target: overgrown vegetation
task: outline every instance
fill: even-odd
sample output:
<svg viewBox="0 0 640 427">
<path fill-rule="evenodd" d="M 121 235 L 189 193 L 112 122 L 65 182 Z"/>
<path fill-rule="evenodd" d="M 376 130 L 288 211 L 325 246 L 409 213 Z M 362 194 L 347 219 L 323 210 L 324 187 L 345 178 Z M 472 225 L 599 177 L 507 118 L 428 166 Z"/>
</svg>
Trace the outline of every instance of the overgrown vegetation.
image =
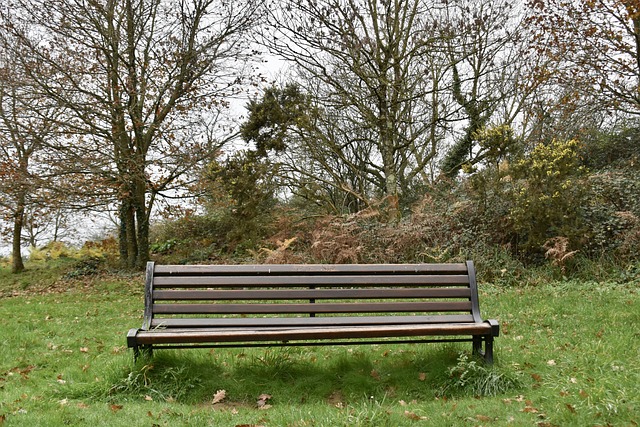
<svg viewBox="0 0 640 427">
<path fill-rule="evenodd" d="M 637 178 L 640 155 L 637 149 L 626 147 L 623 158 L 601 141 L 608 138 L 615 142 L 620 135 L 595 135 L 582 142 L 557 140 L 534 146 L 530 152 L 506 152 L 514 143 L 503 140 L 514 138 L 507 128 L 484 130 L 476 135 L 487 149 L 482 166 L 471 167 L 458 179 L 440 178 L 410 205 L 404 206 L 403 217 L 399 221 L 390 220 L 388 204 L 383 200 L 355 213 L 340 215 L 307 202 L 298 195 L 285 202 L 275 197 L 276 186 L 264 165 L 259 168 L 251 156 L 230 159 L 225 170 L 217 166 L 215 180 L 209 174 L 206 181 L 211 200 L 204 215 L 193 215 L 156 225 L 153 230 L 157 258 L 164 262 L 187 263 L 211 262 L 220 263 L 255 262 L 364 263 L 441 262 L 475 260 L 482 279 L 509 284 L 542 283 L 549 280 L 568 279 L 628 281 L 636 279 L 640 259 L 635 249 L 640 241 L 640 189 Z"/>
</svg>

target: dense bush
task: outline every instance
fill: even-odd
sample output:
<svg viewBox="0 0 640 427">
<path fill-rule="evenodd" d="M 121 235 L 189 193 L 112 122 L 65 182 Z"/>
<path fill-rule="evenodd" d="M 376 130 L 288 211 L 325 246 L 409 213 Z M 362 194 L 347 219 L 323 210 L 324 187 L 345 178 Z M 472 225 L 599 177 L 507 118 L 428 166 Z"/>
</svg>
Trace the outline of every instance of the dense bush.
<svg viewBox="0 0 640 427">
<path fill-rule="evenodd" d="M 455 179 L 443 177 L 412 195 L 416 202 L 405 207 L 405 214 L 400 221 L 391 221 L 383 203 L 349 215 L 328 215 L 308 204 L 276 202 L 272 169 L 260 159 L 241 153 L 222 164 L 213 164 L 205 181 L 208 195 L 205 215 L 193 215 L 154 227 L 154 250 L 157 257 L 169 257 L 178 262 L 359 263 L 458 262 L 473 258 L 482 280 L 504 284 L 538 283 L 571 277 L 583 280 L 636 280 L 640 272 L 637 247 L 640 240 L 640 182 L 636 176 L 638 164 L 602 150 L 600 139 L 555 141 L 537 144 L 527 152 L 508 151 L 515 143 L 511 133 L 490 131 L 485 138 L 491 142 L 482 160 Z M 596 159 L 584 158 L 587 152 L 599 153 Z M 509 145 L 497 140 L 509 136 Z"/>
</svg>

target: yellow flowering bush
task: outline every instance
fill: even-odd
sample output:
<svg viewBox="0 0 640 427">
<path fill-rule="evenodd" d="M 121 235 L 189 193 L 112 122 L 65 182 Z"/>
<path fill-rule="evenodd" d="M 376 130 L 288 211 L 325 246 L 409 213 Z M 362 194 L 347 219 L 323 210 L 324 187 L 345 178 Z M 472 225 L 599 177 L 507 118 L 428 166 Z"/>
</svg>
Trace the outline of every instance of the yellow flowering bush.
<svg viewBox="0 0 640 427">
<path fill-rule="evenodd" d="M 579 154 L 580 142 L 574 139 L 566 141 L 554 140 L 549 143 L 536 145 L 528 156 L 520 160 L 514 165 L 512 173 L 515 180 L 512 192 L 512 206 L 510 210 L 510 217 L 515 230 L 522 239 L 521 243 L 528 251 L 539 251 L 548 239 L 559 236 L 567 237 L 576 244 L 583 234 L 580 209 L 584 204 L 584 185 L 581 184 L 585 171 L 581 164 Z"/>
</svg>

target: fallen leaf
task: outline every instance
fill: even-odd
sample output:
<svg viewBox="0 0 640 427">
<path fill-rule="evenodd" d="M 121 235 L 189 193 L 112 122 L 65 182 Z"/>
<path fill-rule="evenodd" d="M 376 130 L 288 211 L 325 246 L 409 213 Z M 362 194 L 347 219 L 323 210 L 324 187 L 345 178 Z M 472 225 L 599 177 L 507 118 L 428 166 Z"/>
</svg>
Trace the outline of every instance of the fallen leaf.
<svg viewBox="0 0 640 427">
<path fill-rule="evenodd" d="M 404 416 L 410 419 L 415 421 L 426 420 L 427 418 L 428 417 L 420 416 L 418 415 L 413 412 L 408 411 L 404 411 Z"/>
<path fill-rule="evenodd" d="M 267 401 L 271 399 L 272 397 L 271 395 L 267 394 L 261 394 L 258 398 L 257 404 L 258 408 L 263 409 L 267 409 L 271 407 L 271 405 L 267 405 Z"/>
<path fill-rule="evenodd" d="M 80 352 L 84 353 L 88 353 L 89 352 L 89 348 L 87 347 L 81 347 L 80 350 Z"/>
<path fill-rule="evenodd" d="M 374 369 L 375 370 L 372 370 L 370 374 L 372 378 L 374 378 L 376 380 L 380 380 L 380 376 L 378 372 Z"/>
<path fill-rule="evenodd" d="M 145 395 L 144 399 L 147 401 L 153 401 L 153 398 L 149 395 Z"/>
<path fill-rule="evenodd" d="M 574 407 L 570 404 L 565 404 L 565 405 L 570 412 L 574 414 L 576 414 L 576 411 Z"/>
<path fill-rule="evenodd" d="M 89 405 L 83 402 L 79 402 L 77 405 L 77 407 L 81 409 L 85 409 L 89 408 Z"/>
<path fill-rule="evenodd" d="M 536 382 L 540 382 L 541 380 L 541 376 L 538 374 L 532 373 L 531 376 Z"/>
<path fill-rule="evenodd" d="M 486 422 L 494 420 L 490 417 L 483 415 L 479 415 L 481 414 L 477 415 L 476 415 L 475 419 L 479 421 L 482 421 Z"/>
<path fill-rule="evenodd" d="M 212 404 L 216 404 L 221 402 L 225 399 L 226 395 L 226 391 L 224 390 L 218 390 L 214 395 L 213 399 L 212 400 Z"/>
<path fill-rule="evenodd" d="M 124 408 L 123 407 L 122 405 L 112 404 L 110 406 L 110 410 L 113 412 L 117 412 Z"/>
<path fill-rule="evenodd" d="M 555 366 L 556 364 L 555 360 L 552 359 L 552 360 L 547 361 L 547 365 L 551 366 Z"/>
<path fill-rule="evenodd" d="M 419 373 L 418 379 L 421 381 L 425 381 L 426 379 L 426 373 Z"/>
<path fill-rule="evenodd" d="M 58 402 L 61 406 L 67 405 L 68 403 L 68 399 L 66 398 L 63 399 Z"/>
</svg>

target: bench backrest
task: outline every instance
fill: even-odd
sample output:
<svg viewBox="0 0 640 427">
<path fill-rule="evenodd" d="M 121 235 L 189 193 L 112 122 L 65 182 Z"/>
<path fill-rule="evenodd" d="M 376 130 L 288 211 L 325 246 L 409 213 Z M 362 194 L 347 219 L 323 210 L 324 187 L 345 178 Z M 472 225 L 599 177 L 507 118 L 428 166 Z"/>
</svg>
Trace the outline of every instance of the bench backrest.
<svg viewBox="0 0 640 427">
<path fill-rule="evenodd" d="M 435 322 L 481 322 L 474 266 L 470 260 L 465 263 L 442 264 L 312 265 L 164 265 L 148 264 L 145 288 L 145 317 L 143 329 L 159 327 L 211 326 L 211 319 L 274 317 L 375 316 L 385 314 L 432 315 Z M 191 319 L 188 323 L 169 320 L 176 318 Z"/>
</svg>

